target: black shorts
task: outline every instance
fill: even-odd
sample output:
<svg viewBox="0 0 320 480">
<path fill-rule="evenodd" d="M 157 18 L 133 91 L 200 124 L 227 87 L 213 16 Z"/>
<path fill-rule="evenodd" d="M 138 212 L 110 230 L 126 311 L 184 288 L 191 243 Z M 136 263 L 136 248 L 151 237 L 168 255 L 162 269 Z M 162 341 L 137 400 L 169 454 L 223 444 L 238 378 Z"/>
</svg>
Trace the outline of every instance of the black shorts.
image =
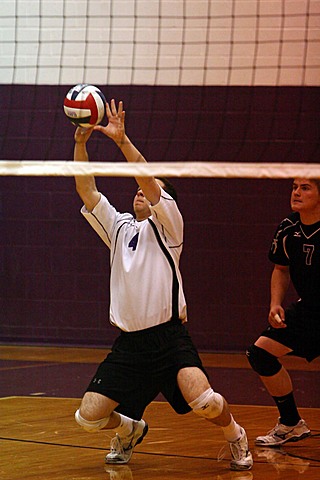
<svg viewBox="0 0 320 480">
<path fill-rule="evenodd" d="M 87 390 L 99 393 L 119 403 L 116 411 L 135 419 L 140 420 L 147 405 L 151 403 L 160 392 L 166 399 L 176 412 L 181 414 L 188 413 L 191 409 L 183 397 L 177 383 L 177 374 L 180 369 L 186 367 L 198 367 L 207 375 L 197 351 L 185 327 L 180 320 L 173 320 L 169 322 L 137 332 L 121 332 L 120 336 L 115 340 L 112 350 L 100 365 Z"/>
<path fill-rule="evenodd" d="M 304 358 L 310 362 L 320 355 L 320 311 L 314 311 L 306 308 L 301 301 L 291 304 L 285 311 L 285 322 L 287 326 L 286 328 L 274 328 L 269 326 L 261 335 L 272 339 L 292 349 L 291 355 L 293 355 Z"/>
</svg>

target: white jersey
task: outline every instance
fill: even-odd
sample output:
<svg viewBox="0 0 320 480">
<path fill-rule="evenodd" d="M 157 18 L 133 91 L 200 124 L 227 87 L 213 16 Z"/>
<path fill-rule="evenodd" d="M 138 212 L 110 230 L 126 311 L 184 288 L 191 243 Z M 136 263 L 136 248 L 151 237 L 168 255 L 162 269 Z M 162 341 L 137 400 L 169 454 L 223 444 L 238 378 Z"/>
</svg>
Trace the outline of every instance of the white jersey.
<svg viewBox="0 0 320 480">
<path fill-rule="evenodd" d="M 186 321 L 186 303 L 183 291 L 181 275 L 179 269 L 179 261 L 183 245 L 183 220 L 176 203 L 168 193 L 161 189 L 161 196 L 158 204 L 150 207 L 152 213 L 150 217 L 143 221 L 137 221 L 130 213 L 119 213 L 102 194 L 99 202 L 92 212 L 88 212 L 84 206 L 81 212 L 104 242 L 110 249 L 110 322 L 124 331 L 139 331 L 168 321 L 173 317 L 179 317 L 182 322 Z"/>
</svg>

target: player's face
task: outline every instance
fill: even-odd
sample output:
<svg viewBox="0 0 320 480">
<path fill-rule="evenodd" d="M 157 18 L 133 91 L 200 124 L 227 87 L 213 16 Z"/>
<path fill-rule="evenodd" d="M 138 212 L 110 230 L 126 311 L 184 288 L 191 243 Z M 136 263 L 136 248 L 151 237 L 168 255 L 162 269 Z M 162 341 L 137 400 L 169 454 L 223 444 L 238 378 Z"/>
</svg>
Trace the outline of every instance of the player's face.
<svg viewBox="0 0 320 480">
<path fill-rule="evenodd" d="M 314 211 L 320 210 L 320 194 L 316 183 L 309 179 L 301 178 L 296 178 L 293 183 L 292 187 L 291 200 L 291 207 L 293 211 L 303 212 L 310 213 Z"/>
<path fill-rule="evenodd" d="M 147 218 L 151 215 L 150 204 L 150 203 L 144 195 L 143 191 L 139 187 L 134 198 L 133 203 L 133 207 L 136 217 L 137 220 L 139 221 L 143 220 Z M 163 182 L 160 180 L 156 179 L 156 181 L 159 185 L 159 186 L 163 188 L 164 186 Z"/>
<path fill-rule="evenodd" d="M 137 220 L 140 220 L 148 218 L 151 214 L 150 207 L 150 203 L 146 198 L 143 193 L 143 192 L 139 187 L 133 201 L 133 207 Z"/>
</svg>

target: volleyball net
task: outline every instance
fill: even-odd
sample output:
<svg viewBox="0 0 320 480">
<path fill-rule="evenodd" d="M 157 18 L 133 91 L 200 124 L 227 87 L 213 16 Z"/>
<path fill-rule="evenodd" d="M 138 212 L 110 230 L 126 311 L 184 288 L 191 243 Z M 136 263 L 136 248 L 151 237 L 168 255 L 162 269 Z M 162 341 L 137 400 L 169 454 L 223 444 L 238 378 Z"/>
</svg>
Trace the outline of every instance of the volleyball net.
<svg viewBox="0 0 320 480">
<path fill-rule="evenodd" d="M 222 178 L 265 178 L 282 179 L 298 177 L 311 178 L 320 178 L 320 163 L 309 164 L 293 163 L 279 164 L 275 163 L 271 164 L 261 163 L 240 163 L 232 162 L 228 163 L 218 162 L 188 162 L 184 163 L 170 162 L 140 163 L 127 163 L 95 162 L 85 163 L 81 162 L 23 161 L 0 161 L 0 176 L 86 176 L 86 175 L 124 177 L 155 176 L 178 177 L 198 177 L 203 178 L 207 177 Z"/>
<path fill-rule="evenodd" d="M 2 0 L 0 16 L 2 39 L 1 83 L 73 85 L 80 83 L 92 83 L 102 85 L 255 85 L 319 85 L 320 64 L 319 59 L 320 43 L 319 30 L 320 0 L 76 0 L 56 0 L 52 3 L 45 0 Z"/>
</svg>

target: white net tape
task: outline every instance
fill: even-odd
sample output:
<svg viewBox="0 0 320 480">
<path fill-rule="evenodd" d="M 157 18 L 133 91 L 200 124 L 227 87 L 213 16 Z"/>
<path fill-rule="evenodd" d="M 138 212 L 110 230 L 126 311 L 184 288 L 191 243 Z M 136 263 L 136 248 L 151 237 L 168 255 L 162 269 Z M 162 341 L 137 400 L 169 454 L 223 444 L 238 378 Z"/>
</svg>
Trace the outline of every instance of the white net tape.
<svg viewBox="0 0 320 480">
<path fill-rule="evenodd" d="M 127 177 L 144 176 L 190 177 L 235 178 L 267 178 L 282 179 L 298 177 L 311 178 L 320 178 L 320 163 L 305 164 L 301 163 L 239 163 L 231 162 L 227 163 L 213 162 L 170 162 L 138 163 L 84 162 L 62 161 L 8 161 L 2 160 L 0 164 L 0 176 L 83 176 L 87 175 L 102 176 Z"/>
</svg>

